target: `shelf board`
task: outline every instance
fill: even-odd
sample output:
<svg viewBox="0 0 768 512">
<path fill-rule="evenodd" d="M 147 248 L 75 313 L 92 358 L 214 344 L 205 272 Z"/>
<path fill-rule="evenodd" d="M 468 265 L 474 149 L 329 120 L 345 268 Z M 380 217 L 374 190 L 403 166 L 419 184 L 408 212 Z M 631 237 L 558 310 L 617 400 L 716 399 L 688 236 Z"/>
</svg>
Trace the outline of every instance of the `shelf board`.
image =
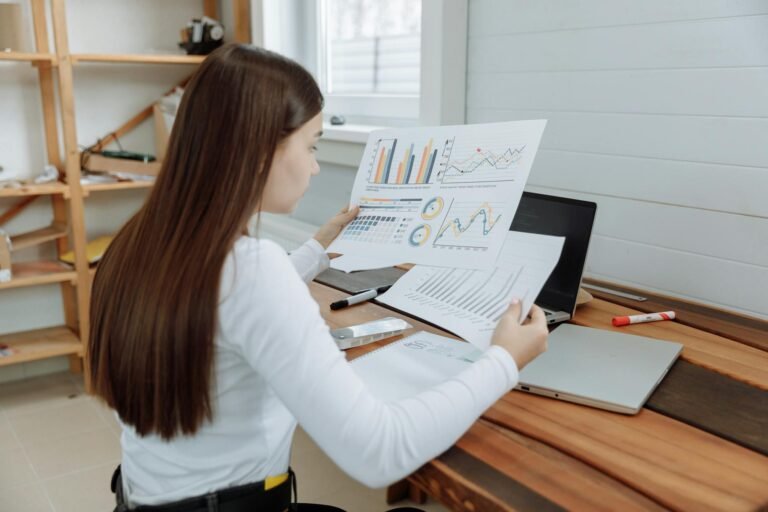
<svg viewBox="0 0 768 512">
<path fill-rule="evenodd" d="M 118 190 L 130 189 L 149 188 L 153 187 L 154 181 L 119 181 L 121 182 L 103 183 L 84 184 L 82 187 L 85 196 L 92 192 Z"/>
<path fill-rule="evenodd" d="M 0 344 L 8 345 L 16 352 L 11 355 L 0 357 L 0 367 L 17 363 L 26 362 L 58 356 L 72 354 L 82 355 L 82 345 L 79 339 L 69 328 L 61 326 L 3 335 L 0 338 Z"/>
<path fill-rule="evenodd" d="M 12 252 L 43 243 L 67 236 L 67 225 L 63 223 L 54 223 L 44 228 L 16 235 L 11 236 L 11 248 Z"/>
<path fill-rule="evenodd" d="M 206 56 L 200 55 L 176 55 L 170 54 L 166 55 L 156 54 L 71 54 L 73 64 L 88 63 L 88 62 L 109 63 L 144 64 L 198 64 L 202 62 Z"/>
<path fill-rule="evenodd" d="M 0 290 L 5 289 L 15 288 L 66 282 L 76 283 L 77 273 L 69 266 L 60 262 L 50 261 L 36 261 L 32 262 L 24 262 L 12 264 L 11 270 L 13 278 L 7 282 L 0 282 Z"/>
<path fill-rule="evenodd" d="M 17 188 L 0 188 L 0 198 L 7 197 L 16 197 L 36 195 L 44 195 L 61 194 L 68 195 L 69 191 L 68 187 L 65 183 L 58 182 L 53 183 L 37 184 L 30 184 Z"/>
<path fill-rule="evenodd" d="M 56 56 L 52 54 L 44 53 L 9 52 L 4 52 L 0 51 L 0 61 L 11 61 L 34 62 L 49 62 L 53 64 L 56 63 Z"/>
</svg>

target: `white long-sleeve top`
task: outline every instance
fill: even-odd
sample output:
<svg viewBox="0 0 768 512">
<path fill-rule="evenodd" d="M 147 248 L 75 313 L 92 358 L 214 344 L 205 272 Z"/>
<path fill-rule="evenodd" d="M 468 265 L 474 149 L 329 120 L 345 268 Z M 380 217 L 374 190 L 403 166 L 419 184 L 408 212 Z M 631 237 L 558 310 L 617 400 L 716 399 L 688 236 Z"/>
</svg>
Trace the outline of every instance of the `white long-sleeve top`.
<svg viewBox="0 0 768 512">
<path fill-rule="evenodd" d="M 311 240 L 289 256 L 272 241 L 243 237 L 237 241 L 223 268 L 215 345 L 214 384 L 211 390 L 214 419 L 204 424 L 193 436 L 176 437 L 168 443 L 155 435 L 139 437 L 133 428 L 122 423 L 122 471 L 125 494 L 130 505 L 159 504 L 260 480 L 287 472 L 291 442 L 297 421 L 329 457 L 350 476 L 371 487 L 384 486 L 401 479 L 451 446 L 491 404 L 517 384 L 518 368 L 509 353 L 500 347 L 491 347 L 482 358 L 451 380 L 408 399 L 386 403 L 373 396 L 353 371 L 342 353 L 336 346 L 306 283 L 328 267 L 328 259 L 319 243 Z"/>
</svg>

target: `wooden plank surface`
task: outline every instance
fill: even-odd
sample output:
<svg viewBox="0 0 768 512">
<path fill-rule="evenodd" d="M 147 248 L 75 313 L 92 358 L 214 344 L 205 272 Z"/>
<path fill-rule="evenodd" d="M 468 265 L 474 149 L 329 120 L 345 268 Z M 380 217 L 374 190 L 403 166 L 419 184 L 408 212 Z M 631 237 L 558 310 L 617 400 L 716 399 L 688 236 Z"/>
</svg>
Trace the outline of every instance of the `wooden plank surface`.
<svg viewBox="0 0 768 512">
<path fill-rule="evenodd" d="M 54 222 L 46 227 L 31 231 L 14 235 L 11 236 L 12 247 L 11 250 L 15 251 L 19 250 L 63 237 L 67 236 L 67 224 Z"/>
<path fill-rule="evenodd" d="M 56 61 L 56 56 L 48 53 L 20 52 L 0 52 L 0 61 L 16 61 L 39 62 L 49 62 L 55 65 Z"/>
<path fill-rule="evenodd" d="M 672 310 L 676 311 L 676 322 L 687 325 L 755 347 L 768 351 L 768 323 L 755 319 L 716 309 L 710 308 L 673 298 L 590 279 L 585 281 L 585 285 L 592 284 L 646 297 L 646 301 L 638 301 L 591 289 L 589 290 L 595 297 L 631 308 L 646 313 Z"/>
<path fill-rule="evenodd" d="M 170 54 L 166 55 L 152 54 L 72 54 L 71 57 L 72 64 L 77 64 L 89 62 L 107 63 L 148 64 L 198 64 L 204 60 L 206 56 L 192 55 L 176 55 Z"/>
<path fill-rule="evenodd" d="M 92 192 L 111 191 L 133 189 L 150 188 L 154 185 L 154 181 L 145 181 L 123 181 L 108 183 L 100 183 L 86 184 L 82 186 L 84 196 L 88 196 Z"/>
<path fill-rule="evenodd" d="M 0 357 L 0 366 L 2 366 L 70 354 L 82 354 L 82 346 L 77 336 L 67 327 L 53 327 L 4 335 L 0 336 L 0 344 L 8 345 L 17 352 L 9 356 Z"/>
<path fill-rule="evenodd" d="M 602 510 L 606 511 L 661 510 L 660 506 L 647 497 L 584 463 L 545 444 L 496 425 L 481 419 L 457 442 L 456 446 L 429 466 L 437 466 L 439 471 L 454 473 L 441 477 L 422 469 L 412 478 L 433 496 L 439 496 L 445 492 L 441 488 L 450 488 L 450 480 L 467 482 L 465 485 L 503 499 L 504 503 L 513 504 L 515 509 L 540 510 L 545 506 L 570 510 Z M 474 510 L 487 510 L 480 506 Z M 456 456 L 457 451 L 461 453 L 461 457 Z"/>
<path fill-rule="evenodd" d="M 79 354 L 84 356 L 84 366 L 85 389 L 90 390 L 89 372 L 86 354 L 90 324 L 89 318 L 90 288 L 83 285 L 89 282 L 88 263 L 86 252 L 86 235 L 80 162 L 76 128 L 72 63 L 67 36 L 66 9 L 63 0 L 51 0 L 50 6 L 54 32 L 55 49 L 59 58 L 58 78 L 61 122 L 65 152 L 65 166 L 66 178 L 69 185 L 69 223 L 75 258 L 75 268 L 80 286 L 75 287 L 78 332 L 81 345 Z"/>
<path fill-rule="evenodd" d="M 31 262 L 21 262 L 12 264 L 12 280 L 0 283 L 0 289 L 5 289 L 67 282 L 75 284 L 77 275 L 69 266 L 53 261 L 35 261 Z"/>
<path fill-rule="evenodd" d="M 564 511 L 565 509 L 541 495 L 511 479 L 481 459 L 474 457 L 459 447 L 453 447 L 412 475 L 409 479 L 435 499 L 453 510 L 511 511 L 518 510 L 554 511 Z"/>
<path fill-rule="evenodd" d="M 762 390 L 728 377 L 720 375 L 685 361 L 678 360 L 670 370 L 664 380 L 664 385 L 658 387 L 646 404 L 646 408 L 679 420 L 756 451 L 768 456 L 768 391 Z"/>
<path fill-rule="evenodd" d="M 17 188 L 0 188 L 0 198 L 7 197 L 12 197 L 33 196 L 55 194 L 64 194 L 68 192 L 68 188 L 65 184 L 58 182 L 54 183 L 40 184 L 29 184 L 23 185 Z"/>
<path fill-rule="evenodd" d="M 768 505 L 768 458 L 706 432 L 646 409 L 634 416 L 627 416 L 519 392 L 509 393 L 484 414 L 484 419 L 538 440 L 584 462 L 643 493 L 666 507 L 681 510 L 754 510 Z"/>
</svg>

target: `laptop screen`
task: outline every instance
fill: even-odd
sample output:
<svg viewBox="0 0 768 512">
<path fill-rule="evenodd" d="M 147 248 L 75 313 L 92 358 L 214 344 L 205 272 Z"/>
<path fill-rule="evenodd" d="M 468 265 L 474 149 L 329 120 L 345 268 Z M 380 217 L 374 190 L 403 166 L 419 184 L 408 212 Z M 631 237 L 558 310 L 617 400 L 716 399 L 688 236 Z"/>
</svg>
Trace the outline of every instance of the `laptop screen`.
<svg viewBox="0 0 768 512">
<path fill-rule="evenodd" d="M 535 193 L 524 192 L 512 223 L 510 230 L 536 234 L 564 236 L 565 240 L 560 260 L 544 286 L 536 301 L 538 305 L 552 310 L 573 313 L 584 267 L 597 206 L 596 203 Z"/>
</svg>

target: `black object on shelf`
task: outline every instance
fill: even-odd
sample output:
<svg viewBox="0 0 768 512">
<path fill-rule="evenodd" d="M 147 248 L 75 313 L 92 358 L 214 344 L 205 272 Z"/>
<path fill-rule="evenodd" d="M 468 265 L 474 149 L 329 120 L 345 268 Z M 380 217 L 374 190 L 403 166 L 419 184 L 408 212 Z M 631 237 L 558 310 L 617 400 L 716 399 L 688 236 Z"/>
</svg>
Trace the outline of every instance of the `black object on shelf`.
<svg viewBox="0 0 768 512">
<path fill-rule="evenodd" d="M 208 17 L 204 17 L 199 19 L 192 19 L 181 31 L 181 42 L 178 43 L 180 47 L 186 50 L 187 54 L 192 55 L 206 55 L 223 44 L 224 28 L 218 21 Z"/>
<path fill-rule="evenodd" d="M 221 45 L 223 41 L 219 40 L 217 41 L 205 41 L 196 43 L 186 42 L 182 42 L 178 43 L 179 47 L 183 48 L 188 55 L 206 55 L 210 53 Z"/>
</svg>

